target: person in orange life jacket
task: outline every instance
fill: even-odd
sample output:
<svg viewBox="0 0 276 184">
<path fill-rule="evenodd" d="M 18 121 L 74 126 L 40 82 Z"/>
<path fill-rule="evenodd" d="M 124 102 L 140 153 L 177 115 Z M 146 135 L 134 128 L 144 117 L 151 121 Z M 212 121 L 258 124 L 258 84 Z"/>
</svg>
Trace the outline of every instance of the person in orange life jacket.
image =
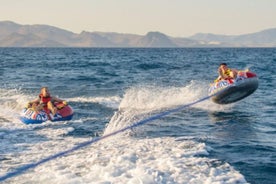
<svg viewBox="0 0 276 184">
<path fill-rule="evenodd" d="M 218 81 L 226 79 L 235 79 L 237 77 L 238 71 L 236 69 L 232 69 L 228 68 L 227 64 L 225 63 L 221 63 L 218 69 L 219 76 L 218 77 L 215 81 L 217 82 Z"/>
<path fill-rule="evenodd" d="M 53 116 L 55 115 L 57 111 L 57 107 L 54 106 L 54 103 L 57 102 L 61 102 L 65 105 L 67 105 L 67 102 L 56 97 L 50 95 L 50 93 L 47 87 L 42 87 L 38 98 L 28 103 L 27 107 L 29 108 L 31 107 L 35 110 L 37 111 L 44 110 L 47 112 L 45 113 L 49 113 L 49 109 L 53 115 Z"/>
</svg>

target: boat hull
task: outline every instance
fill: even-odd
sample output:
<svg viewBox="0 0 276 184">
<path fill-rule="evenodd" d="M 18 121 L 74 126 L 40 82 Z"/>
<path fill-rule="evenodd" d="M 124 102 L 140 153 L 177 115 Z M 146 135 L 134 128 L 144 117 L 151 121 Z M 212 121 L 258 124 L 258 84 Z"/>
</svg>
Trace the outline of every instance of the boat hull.
<svg viewBox="0 0 276 184">
<path fill-rule="evenodd" d="M 215 83 L 212 84 L 209 90 L 209 95 L 212 95 L 211 100 L 212 98 L 212 101 L 218 104 L 227 104 L 236 102 L 252 94 L 258 87 L 258 78 L 255 74 L 250 72 L 251 73 L 245 73 L 241 74 L 234 80 L 225 80 Z"/>
<path fill-rule="evenodd" d="M 60 121 L 68 121 L 72 119 L 73 117 L 73 110 L 71 106 L 67 105 L 57 111 L 57 112 L 54 117 L 50 114 L 48 114 L 44 111 L 35 111 L 34 109 L 30 108 L 24 108 L 19 118 L 23 123 L 28 124 L 40 124 L 49 120 L 53 122 Z"/>
</svg>

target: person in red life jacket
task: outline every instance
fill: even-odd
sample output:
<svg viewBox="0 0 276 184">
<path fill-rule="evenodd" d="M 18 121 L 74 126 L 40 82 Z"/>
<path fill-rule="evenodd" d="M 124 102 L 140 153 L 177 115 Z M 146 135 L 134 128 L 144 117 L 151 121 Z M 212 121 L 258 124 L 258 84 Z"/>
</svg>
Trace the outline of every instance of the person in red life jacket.
<svg viewBox="0 0 276 184">
<path fill-rule="evenodd" d="M 55 115 L 57 111 L 57 107 L 54 106 L 55 102 L 61 102 L 65 105 L 67 105 L 67 102 L 56 97 L 50 95 L 49 89 L 46 87 L 42 87 L 38 98 L 28 103 L 27 107 L 30 108 L 31 106 L 34 110 L 38 111 L 43 110 L 48 114 L 51 112 L 53 115 L 53 116 Z"/>
<path fill-rule="evenodd" d="M 239 70 L 233 69 L 228 68 L 227 64 L 225 63 L 221 63 L 218 69 L 219 76 L 218 77 L 215 81 L 217 82 L 217 81 L 229 79 L 235 79 L 237 77 L 238 71 Z"/>
</svg>

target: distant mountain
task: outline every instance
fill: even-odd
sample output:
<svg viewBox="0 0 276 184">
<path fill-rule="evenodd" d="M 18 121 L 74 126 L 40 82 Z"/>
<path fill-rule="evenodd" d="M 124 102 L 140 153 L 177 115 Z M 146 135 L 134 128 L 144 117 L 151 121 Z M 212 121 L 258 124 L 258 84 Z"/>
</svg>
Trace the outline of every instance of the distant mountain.
<svg viewBox="0 0 276 184">
<path fill-rule="evenodd" d="M 90 32 L 84 31 L 79 34 L 52 26 L 44 25 L 22 25 L 9 21 L 0 21 L 0 47 L 143 47 L 147 48 L 150 47 L 166 47 L 170 48 L 179 47 L 276 47 L 276 29 L 269 29 L 255 33 L 247 34 L 236 36 L 219 35 L 211 34 L 199 33 L 187 38 L 179 38 L 171 37 L 159 32 L 149 32 L 145 35 L 125 34 L 109 32 L 108 33 L 102 32 Z"/>
<path fill-rule="evenodd" d="M 9 35 L 0 40 L 0 46 L 11 47 L 63 47 L 66 45 L 63 45 L 58 42 L 52 40 L 44 39 L 33 34 L 25 34 L 13 33 Z"/>
<path fill-rule="evenodd" d="M 255 33 L 239 35 L 237 36 L 229 36 L 223 35 L 207 34 L 201 33 L 195 34 L 194 36 L 188 37 L 193 40 L 197 40 L 203 42 L 207 45 L 213 45 L 222 46 L 227 47 L 225 46 L 236 47 L 276 47 L 276 28 L 272 29 L 269 29 Z"/>
<path fill-rule="evenodd" d="M 173 43 L 173 42 L 169 37 L 162 33 L 158 32 L 150 32 L 145 35 L 145 36 L 138 40 L 136 46 L 141 47 L 177 47 L 177 45 Z"/>
</svg>

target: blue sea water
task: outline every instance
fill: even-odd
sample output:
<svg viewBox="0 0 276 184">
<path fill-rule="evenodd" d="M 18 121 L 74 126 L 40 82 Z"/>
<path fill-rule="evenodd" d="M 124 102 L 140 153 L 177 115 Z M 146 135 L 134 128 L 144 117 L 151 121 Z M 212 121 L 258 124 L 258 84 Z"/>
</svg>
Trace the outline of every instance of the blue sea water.
<svg viewBox="0 0 276 184">
<path fill-rule="evenodd" d="M 218 105 L 208 100 L 126 132 L 122 135 L 107 139 L 102 143 L 91 145 L 67 156 L 37 167 L 6 180 L 7 183 L 46 183 L 50 181 L 54 183 L 128 183 L 257 183 L 271 184 L 276 182 L 276 121 L 276 89 L 276 48 L 270 48 L 155 48 L 147 49 L 139 48 L 0 48 L 0 136 L 1 140 L 0 161 L 0 176 L 14 170 L 22 165 L 38 161 L 50 155 L 66 150 L 82 142 L 111 133 L 157 113 L 161 113 L 177 106 L 186 104 L 207 96 L 209 84 L 217 77 L 217 68 L 220 62 L 226 62 L 231 68 L 244 69 L 249 68 L 259 76 L 259 88 L 250 96 L 236 103 L 228 105 Z M 18 120 L 21 110 L 29 100 L 36 98 L 41 86 L 48 86 L 52 94 L 68 101 L 75 113 L 72 121 L 55 123 L 47 122 L 40 125 L 25 125 Z"/>
</svg>

